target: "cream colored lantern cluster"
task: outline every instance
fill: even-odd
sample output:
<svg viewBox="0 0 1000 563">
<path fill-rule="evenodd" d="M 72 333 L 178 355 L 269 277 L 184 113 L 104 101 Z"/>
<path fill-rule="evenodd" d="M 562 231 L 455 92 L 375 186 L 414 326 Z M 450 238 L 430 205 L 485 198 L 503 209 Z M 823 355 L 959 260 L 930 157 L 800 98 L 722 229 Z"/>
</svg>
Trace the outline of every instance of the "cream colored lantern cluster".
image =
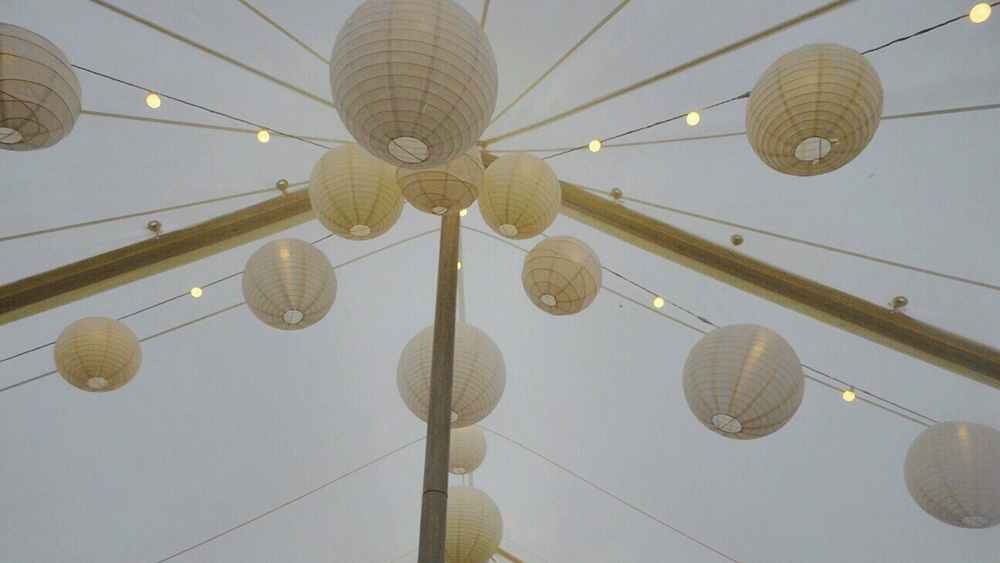
<svg viewBox="0 0 1000 563">
<path fill-rule="evenodd" d="M 292 238 L 274 240 L 258 249 L 249 259 L 243 273 L 242 282 L 243 294 L 249 308 L 257 318 L 270 326 L 285 330 L 303 329 L 314 324 L 323 318 L 331 308 L 335 298 L 337 286 L 335 271 L 324 254 L 308 242 Z"/>
<path fill-rule="evenodd" d="M 356 144 L 348 143 L 330 150 L 319 159 L 313 169 L 309 183 L 309 197 L 321 223 L 334 234 L 351 240 L 365 240 L 374 238 L 389 230 L 401 216 L 404 200 L 396 182 L 396 168 L 372 156 Z"/>
<path fill-rule="evenodd" d="M 542 310 L 554 315 L 565 315 L 574 314 L 588 307 L 593 301 L 601 287 L 602 271 L 599 259 L 590 247 L 573 237 L 559 236 L 547 238 L 540 242 L 527 254 L 522 271 L 522 280 L 525 291 L 533 303 Z"/>
<path fill-rule="evenodd" d="M 479 196 L 479 208 L 486 223 L 495 231 L 505 237 L 515 239 L 526 239 L 540 234 L 551 225 L 559 211 L 561 203 L 561 188 L 557 177 L 549 165 L 534 155 L 523 153 L 514 153 L 497 159 L 486 170 L 483 186 Z"/>
<path fill-rule="evenodd" d="M 451 215 L 469 207 L 476 199 L 483 183 L 484 169 L 481 155 L 479 149 L 474 149 L 448 163 L 423 170 L 414 170 L 403 168 L 397 169 L 397 181 L 404 197 L 417 209 L 435 215 Z"/>
<path fill-rule="evenodd" d="M 457 486 L 448 488 L 445 547 L 445 563 L 485 563 L 498 551 L 503 535 L 503 523 L 501 514 L 495 502 L 485 493 L 475 488 L 464 486 Z"/>
<path fill-rule="evenodd" d="M 80 389 L 96 392 L 112 391 L 128 383 L 138 371 L 141 361 L 141 346 L 134 333 L 124 324 L 113 319 L 102 317 L 86 317 L 72 323 L 61 332 L 54 345 L 54 359 L 58 371 L 67 382 Z"/>
<path fill-rule="evenodd" d="M 459 475 L 470 473 L 479 467 L 486 457 L 487 447 L 484 433 L 477 425 L 460 428 L 451 429 L 449 456 L 449 471 L 454 474 Z"/>
</svg>

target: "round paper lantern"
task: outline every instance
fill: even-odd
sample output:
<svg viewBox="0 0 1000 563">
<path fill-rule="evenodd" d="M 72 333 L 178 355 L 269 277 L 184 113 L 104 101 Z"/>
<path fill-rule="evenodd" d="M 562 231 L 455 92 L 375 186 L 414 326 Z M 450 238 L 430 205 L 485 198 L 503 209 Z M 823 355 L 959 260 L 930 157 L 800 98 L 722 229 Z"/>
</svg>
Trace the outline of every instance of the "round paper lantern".
<svg viewBox="0 0 1000 563">
<path fill-rule="evenodd" d="M 590 247 L 573 237 L 558 236 L 548 238 L 540 242 L 527 254 L 522 271 L 522 280 L 525 291 L 533 303 L 542 310 L 554 315 L 565 315 L 574 314 L 588 307 L 593 301 L 601 287 L 602 271 L 599 259 Z"/>
<path fill-rule="evenodd" d="M 754 325 L 729 325 L 715 330 L 703 337 L 691 350 L 684 366 L 683 383 L 685 396 L 691 410 L 701 423 L 711 430 L 723 436 L 736 439 L 753 439 L 771 434 L 786 424 L 797 410 L 803 398 L 805 381 L 800 362 L 792 347 L 778 334 L 767 328 Z"/>
<path fill-rule="evenodd" d="M 476 424 L 490 414 L 499 402 L 505 387 L 506 377 L 505 367 L 500 350 L 488 336 L 476 327 L 460 322 L 456 324 L 452 402 L 452 428 L 460 428 Z M 420 419 L 426 421 L 429 401 L 434 326 L 430 326 L 420 332 L 411 339 L 401 354 L 397 371 L 397 381 L 399 392 L 408 408 Z"/>
<path fill-rule="evenodd" d="M 931 516 L 950 525 L 966 528 L 987 528 L 1000 524 L 1000 432 L 989 427 L 967 422 L 947 422 L 934 425 L 921 433 L 912 444 L 907 454 L 904 469 L 906 484 L 910 494 L 919 506 Z"/>
<path fill-rule="evenodd" d="M 272 241 L 258 249 L 249 259 L 242 276 L 243 294 L 249 308 L 258 319 L 273 327 L 285 330 L 303 329 L 314 324 L 323 318 L 331 308 L 335 298 L 337 283 L 334 269 L 324 254 L 312 245 L 299 239 L 285 238 Z"/>
<path fill-rule="evenodd" d="M 488 495 L 477 489 L 465 486 L 457 486 L 448 488 L 445 548 L 445 563 L 486 563 L 496 552 L 500 545 L 503 535 L 503 526 L 502 517 L 496 504 Z"/>
<path fill-rule="evenodd" d="M 875 134 L 882 113 L 883 93 L 879 77 L 866 58 L 853 49 L 835 44 L 813 44 L 795 50 L 782 56 L 766 70 L 753 87 L 746 110 L 747 138 L 758 156 L 773 169 L 790 175 L 811 176 L 836 170 L 851 161 L 864 149 Z"/>
<path fill-rule="evenodd" d="M 58 371 L 66 381 L 80 389 L 97 392 L 114 390 L 128 383 L 138 371 L 141 360 L 141 346 L 134 333 L 124 323 L 105 317 L 87 317 L 74 322 L 64 329 L 58 337 L 54 346 L 54 359 Z"/>
<path fill-rule="evenodd" d="M 495 161 L 487 168 L 479 200 L 479 205 L 483 218 L 493 230 L 506 237 L 516 239 L 525 239 L 538 235 L 551 225 L 559 211 L 561 203 L 561 189 L 559 181 L 551 167 L 538 157 L 525 153 L 513 153 L 502 157 Z"/>
<path fill-rule="evenodd" d="M 395 168 L 373 157 L 355 144 L 349 143 L 330 150 L 319 159 L 312 172 L 309 183 L 309 197 L 321 223 L 332 232 L 344 238 L 356 240 L 372 239 L 389 230 L 401 216 L 404 200 L 395 180 Z"/>
<path fill-rule="evenodd" d="M 81 88 L 73 68 L 60 50 L 46 39 L 30 31 L 10 24 L 0 23 L 0 149 L 23 151 L 50 147 L 69 134 L 81 112 Z"/>
<path fill-rule="evenodd" d="M 484 432 L 477 426 L 473 425 L 465 428 L 456 428 L 451 430 L 449 460 L 449 471 L 454 474 L 459 475 L 470 473 L 479 467 L 485 458 L 487 446 Z"/>
<path fill-rule="evenodd" d="M 419 169 L 443 165 L 471 149 L 487 126 L 495 107 L 498 85 L 496 63 L 488 40 L 478 21 L 452 0 L 366 0 L 352 13 L 337 36 L 331 57 L 330 76 L 333 101 L 346 127 L 356 141 L 377 157 L 396 166 Z"/>
<path fill-rule="evenodd" d="M 422 211 L 437 215 L 451 215 L 469 207 L 476 199 L 483 181 L 484 173 L 481 154 L 475 149 L 445 164 L 424 170 L 413 170 L 402 168 L 397 169 L 397 180 L 404 197 L 416 208 Z"/>
</svg>

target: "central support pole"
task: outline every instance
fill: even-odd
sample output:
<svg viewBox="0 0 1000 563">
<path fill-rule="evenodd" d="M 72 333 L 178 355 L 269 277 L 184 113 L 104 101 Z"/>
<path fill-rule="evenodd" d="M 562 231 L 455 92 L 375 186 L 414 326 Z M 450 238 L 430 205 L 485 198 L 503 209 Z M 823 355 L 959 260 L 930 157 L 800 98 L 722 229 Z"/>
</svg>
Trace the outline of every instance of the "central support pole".
<svg viewBox="0 0 1000 563">
<path fill-rule="evenodd" d="M 458 214 L 442 217 L 432 359 L 431 381 L 428 412 L 424 478 L 418 558 L 418 563 L 444 563 L 448 480 L 448 469 L 452 406 L 452 391 L 456 318 L 457 267 L 460 220 Z"/>
</svg>

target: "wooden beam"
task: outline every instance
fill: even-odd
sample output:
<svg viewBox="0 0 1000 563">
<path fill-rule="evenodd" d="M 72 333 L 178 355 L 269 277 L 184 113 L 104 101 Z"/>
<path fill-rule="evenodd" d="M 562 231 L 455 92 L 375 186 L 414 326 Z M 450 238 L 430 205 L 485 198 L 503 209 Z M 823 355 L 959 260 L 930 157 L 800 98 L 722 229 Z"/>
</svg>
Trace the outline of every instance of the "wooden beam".
<svg viewBox="0 0 1000 563">
<path fill-rule="evenodd" d="M 17 281 L 0 287 L 0 325 L 4 324 L 156 274 L 253 241 L 303 223 L 314 218 L 307 190 L 298 190 L 193 226 L 166 233 L 158 237 L 108 252 Z"/>
</svg>

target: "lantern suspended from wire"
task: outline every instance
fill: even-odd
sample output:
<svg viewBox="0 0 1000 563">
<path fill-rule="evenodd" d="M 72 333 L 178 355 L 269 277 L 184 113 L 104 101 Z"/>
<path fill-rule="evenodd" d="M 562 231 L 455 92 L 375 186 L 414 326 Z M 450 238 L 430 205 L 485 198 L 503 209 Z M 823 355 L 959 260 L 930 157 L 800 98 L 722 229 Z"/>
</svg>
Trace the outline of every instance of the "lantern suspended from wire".
<svg viewBox="0 0 1000 563">
<path fill-rule="evenodd" d="M 397 169 L 397 181 L 404 196 L 416 209 L 436 215 L 451 215 L 469 207 L 477 198 L 482 185 L 484 172 L 481 155 L 478 149 L 474 149 L 445 164 L 424 170 L 413 170 L 402 168 Z"/>
<path fill-rule="evenodd" d="M 838 169 L 857 157 L 874 136 L 881 117 L 883 98 L 881 82 L 875 70 L 865 57 L 853 49 L 835 44 L 813 44 L 792 51 L 782 56 L 766 70 L 753 87 L 746 109 L 747 138 L 757 155 L 771 168 L 787 174 L 802 176 L 818 175 Z"/>
<path fill-rule="evenodd" d="M 463 486 L 457 486 L 448 488 L 445 548 L 445 563 L 486 563 L 496 552 L 500 545 L 503 535 L 503 525 L 501 513 L 493 500 L 485 493 L 475 488 Z"/>
<path fill-rule="evenodd" d="M 81 112 L 81 88 L 74 70 L 65 56 L 55 45 L 35 33 L 11 24 L 0 23 L 0 149 L 22 151 L 46 148 L 54 145 L 70 133 Z"/>
<path fill-rule="evenodd" d="M 561 203 L 561 189 L 559 181 L 551 167 L 536 156 L 525 153 L 513 153 L 499 158 L 487 168 L 479 200 L 479 205 L 483 218 L 493 230 L 507 238 L 524 239 L 538 235 L 551 225 L 559 211 Z"/>
<path fill-rule="evenodd" d="M 303 329 L 318 322 L 329 312 L 335 299 L 337 284 L 334 269 L 324 254 L 312 245 L 299 239 L 285 238 L 272 241 L 255 251 L 248 261 L 242 276 L 243 294 L 249 308 L 258 319 L 272 327 L 285 330 Z"/>
<path fill-rule="evenodd" d="M 453 0 L 366 0 L 347 19 L 336 38 L 330 61 L 330 80 L 334 103 L 346 127 L 357 142 L 378 158 L 399 167 L 423 169 L 445 164 L 471 149 L 487 126 L 495 108 L 498 84 L 495 58 L 486 35 L 475 18 Z"/>
<path fill-rule="evenodd" d="M 533 303 L 542 310 L 554 315 L 565 315 L 574 314 L 588 307 L 593 301 L 601 287 L 602 271 L 599 259 L 590 247 L 575 238 L 562 236 L 543 239 L 527 254 L 522 271 L 522 280 L 525 291 Z"/>
<path fill-rule="evenodd" d="M 401 216 L 404 200 L 396 182 L 395 168 L 370 155 L 356 144 L 348 143 L 330 150 L 319 159 L 312 172 L 309 183 L 309 197 L 321 223 L 332 232 L 344 238 L 356 240 L 365 240 L 374 238 L 389 230 Z"/>
<path fill-rule="evenodd" d="M 60 333 L 54 346 L 54 359 L 58 371 L 66 381 L 78 388 L 88 391 L 100 392 L 114 390 L 128 383 L 138 371 L 141 361 L 141 350 L 140 343 L 133 332 L 121 322 L 106 317 L 86 317 L 72 323 Z"/>
<path fill-rule="evenodd" d="M 451 429 L 449 459 L 449 471 L 454 474 L 459 475 L 470 473 L 479 467 L 485 458 L 487 447 L 485 436 L 482 430 L 476 425 L 460 428 Z"/>
</svg>

